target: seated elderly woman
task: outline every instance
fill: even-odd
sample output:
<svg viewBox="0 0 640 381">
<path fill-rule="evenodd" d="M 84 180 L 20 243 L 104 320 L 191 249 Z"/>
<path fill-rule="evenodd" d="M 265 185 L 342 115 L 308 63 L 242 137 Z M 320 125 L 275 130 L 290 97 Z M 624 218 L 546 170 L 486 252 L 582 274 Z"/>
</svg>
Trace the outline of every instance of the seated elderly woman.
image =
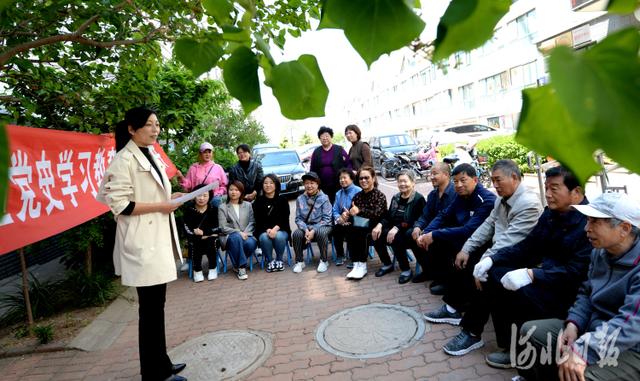
<svg viewBox="0 0 640 381">
<path fill-rule="evenodd" d="M 530 356 L 522 351 L 516 358 L 523 367 L 518 371 L 527 381 L 538 380 L 640 380 L 640 316 L 638 312 L 640 305 L 640 203 L 623 194 L 604 193 L 589 204 L 572 206 L 587 217 L 586 233 L 594 249 L 591 254 L 591 263 L 587 280 L 583 284 L 565 320 L 553 319 L 529 321 L 522 326 L 520 342 L 529 339 L 525 348 Z"/>
<path fill-rule="evenodd" d="M 305 191 L 296 201 L 296 213 L 295 222 L 298 228 L 292 235 L 292 241 L 296 258 L 296 263 L 292 271 L 299 274 L 305 266 L 303 259 L 303 254 L 305 247 L 313 241 L 317 242 L 320 252 L 321 257 L 317 270 L 319 272 L 325 272 L 328 267 L 327 250 L 328 252 L 329 235 L 332 229 L 331 223 L 332 215 L 332 207 L 330 202 L 328 196 L 319 189 L 320 183 L 319 176 L 314 172 L 309 172 L 302 177 L 304 185 Z"/>
<path fill-rule="evenodd" d="M 375 274 L 376 277 L 381 277 L 393 271 L 393 265 L 387 250 L 387 245 L 391 246 L 395 257 L 398 261 L 401 271 L 398 283 L 403 284 L 411 280 L 413 274 L 410 268 L 406 251 L 410 247 L 412 227 L 421 215 L 426 203 L 424 196 L 415 191 L 415 177 L 412 170 L 401 170 L 396 177 L 399 192 L 393 196 L 388 213 L 382 219 L 372 230 L 372 237 L 374 241 L 374 245 L 383 265 Z"/>
<path fill-rule="evenodd" d="M 332 229 L 332 233 L 335 246 L 336 257 L 335 266 L 341 266 L 344 262 L 344 245 L 345 237 L 349 230 L 349 226 L 351 225 L 349 211 L 352 205 L 352 199 L 362 189 L 353 183 L 355 177 L 354 172 L 346 168 L 339 170 L 339 181 L 341 188 L 336 194 L 335 201 L 333 205 L 333 219 L 334 225 Z"/>
<path fill-rule="evenodd" d="M 237 277 L 241 280 L 246 280 L 248 276 L 246 271 L 247 261 L 255 251 L 257 246 L 257 241 L 252 235 L 254 231 L 255 221 L 251 203 L 244 201 L 244 186 L 242 182 L 235 180 L 230 183 L 227 191 L 228 197 L 226 203 L 220 205 L 218 212 L 218 216 L 219 224 L 222 236 L 220 237 L 222 246 L 230 256 L 234 267 L 238 270 Z"/>
<path fill-rule="evenodd" d="M 218 236 L 218 220 L 217 209 L 210 204 L 210 200 L 213 196 L 213 191 L 208 191 L 196 197 L 193 204 L 185 205 L 183 217 L 185 233 L 189 242 L 193 266 L 193 278 L 194 282 L 201 282 L 205 279 L 202 270 L 202 258 L 204 254 L 207 257 L 209 266 L 208 280 L 213 280 L 217 278 L 217 270 L 216 247 L 215 241 Z M 200 184 L 193 189 L 197 190 L 205 186 L 204 184 Z"/>
<path fill-rule="evenodd" d="M 387 203 L 385 195 L 377 188 L 377 180 L 375 174 L 375 170 L 369 166 L 365 166 L 360 168 L 357 175 L 362 191 L 355 195 L 353 199 L 352 206 L 349 211 L 352 220 L 347 237 L 347 246 L 349 250 L 353 264 L 353 270 L 347 274 L 346 278 L 358 280 L 363 278 L 367 273 L 367 267 L 366 262 L 372 228 L 376 226 L 387 212 Z"/>
</svg>

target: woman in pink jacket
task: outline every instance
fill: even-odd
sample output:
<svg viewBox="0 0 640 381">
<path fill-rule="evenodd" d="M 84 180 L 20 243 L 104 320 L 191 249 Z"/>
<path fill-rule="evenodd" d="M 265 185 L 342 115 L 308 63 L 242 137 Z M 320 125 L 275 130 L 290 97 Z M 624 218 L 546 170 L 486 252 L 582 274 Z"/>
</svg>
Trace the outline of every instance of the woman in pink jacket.
<svg viewBox="0 0 640 381">
<path fill-rule="evenodd" d="M 185 177 L 178 171 L 177 176 L 181 185 L 186 191 L 190 192 L 197 186 L 201 184 L 209 184 L 218 181 L 218 188 L 213 191 L 214 196 L 210 203 L 217 208 L 220 204 L 221 198 L 226 192 L 228 180 L 223 168 L 213 160 L 213 147 L 208 141 L 201 144 L 199 151 L 199 162 L 192 165 L 189 169 Z"/>
</svg>

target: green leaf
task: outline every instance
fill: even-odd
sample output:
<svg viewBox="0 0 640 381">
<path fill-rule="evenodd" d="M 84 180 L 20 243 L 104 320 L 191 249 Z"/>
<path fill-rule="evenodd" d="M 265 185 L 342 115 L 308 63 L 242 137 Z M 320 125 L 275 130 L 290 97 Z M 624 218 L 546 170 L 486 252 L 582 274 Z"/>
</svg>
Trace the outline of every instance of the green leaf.
<svg viewBox="0 0 640 381">
<path fill-rule="evenodd" d="M 369 66 L 383 54 L 392 52 L 405 46 L 418 37 L 424 28 L 425 24 L 403 0 L 326 0 L 323 10 L 321 28 L 337 27 L 344 30 L 345 35 L 351 44 Z"/>
<path fill-rule="evenodd" d="M 640 0 L 609 0 L 607 7 L 607 11 L 614 13 L 622 13 L 620 14 L 630 13 L 634 12 L 640 5 Z"/>
<path fill-rule="evenodd" d="M 174 49 L 174 53 L 177 59 L 187 67 L 197 77 L 213 68 L 223 54 L 223 50 L 217 42 L 209 41 L 200 42 L 191 38 L 180 38 L 175 42 Z"/>
<path fill-rule="evenodd" d="M 221 26 L 229 24 L 231 21 L 230 13 L 233 11 L 233 6 L 231 2 L 227 0 L 203 0 L 202 4 L 207 14 L 211 15 L 215 20 L 217 24 Z"/>
<path fill-rule="evenodd" d="M 9 183 L 9 145 L 8 136 L 6 130 L 6 125 L 4 121 L 0 121 L 0 220 L 6 211 L 6 206 L 8 193 Z"/>
<path fill-rule="evenodd" d="M 302 55 L 295 61 L 283 62 L 272 68 L 270 85 L 274 95 L 278 101 L 283 115 L 290 119 L 304 119 L 310 117 L 320 117 L 325 115 L 324 109 L 329 92 L 318 65 L 315 57 L 311 55 Z"/>
<path fill-rule="evenodd" d="M 598 142 L 598 147 L 604 150 L 609 156 L 628 169 L 640 172 L 640 162 L 637 158 L 637 152 L 640 152 L 640 134 L 637 127 L 640 116 L 640 108 L 637 103 L 640 98 L 640 61 L 638 57 L 640 46 L 640 36 L 637 30 L 630 28 L 612 34 L 589 50 L 577 53 L 566 47 L 558 47 L 552 51 L 549 61 L 549 70 L 552 84 L 559 99 L 578 123 L 592 130 L 593 139 Z"/>
<path fill-rule="evenodd" d="M 452 0 L 441 19 L 437 29 L 437 37 L 434 43 L 435 47 L 433 58 L 439 60 L 446 58 L 458 51 L 468 51 L 481 46 L 492 37 L 495 25 L 508 11 L 512 0 Z"/>
<path fill-rule="evenodd" d="M 543 155 L 549 155 L 558 160 L 564 165 L 572 170 L 574 174 L 578 177 L 583 185 L 589 177 L 598 171 L 599 167 L 593 159 L 593 153 L 598 147 L 593 143 L 590 130 L 579 124 L 573 119 L 559 99 L 550 85 L 546 85 L 541 87 L 522 90 L 523 104 L 516 136 L 516 141 Z"/>
<path fill-rule="evenodd" d="M 259 81 L 257 72 L 258 68 L 258 58 L 249 48 L 243 47 L 238 47 L 224 64 L 223 71 L 223 78 L 226 86 L 230 94 L 241 102 L 244 112 L 248 114 L 261 105 L 261 99 Z"/>
<path fill-rule="evenodd" d="M 250 32 L 249 30 L 236 27 L 223 27 L 223 36 L 222 34 L 224 40 L 229 41 L 244 43 L 251 41 Z"/>
</svg>

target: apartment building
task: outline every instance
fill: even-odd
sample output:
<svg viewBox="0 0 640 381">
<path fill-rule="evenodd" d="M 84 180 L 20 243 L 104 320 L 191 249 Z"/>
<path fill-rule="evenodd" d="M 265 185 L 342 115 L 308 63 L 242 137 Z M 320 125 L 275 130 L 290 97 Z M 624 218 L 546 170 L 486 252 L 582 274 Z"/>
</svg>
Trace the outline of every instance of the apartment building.
<svg viewBox="0 0 640 381">
<path fill-rule="evenodd" d="M 638 25 L 638 21 L 633 15 L 619 16 L 593 11 L 576 11 L 581 8 L 594 7 L 595 0 L 514 0 L 509 11 L 496 26 L 493 38 L 480 47 L 470 52 L 456 53 L 443 62 L 435 63 L 428 61 L 423 54 L 404 49 L 393 54 L 387 61 L 395 64 L 372 68 L 370 84 L 366 92 L 361 92 L 344 108 L 345 119 L 362 127 L 363 131 L 390 132 L 404 131 L 421 141 L 425 141 L 442 129 L 451 126 L 468 123 L 480 123 L 507 130 L 516 130 L 522 102 L 521 93 L 522 89 L 543 84 L 548 81 L 544 55 L 553 47 L 560 44 L 571 46 L 577 49 L 585 48 L 600 40 L 613 31 L 628 25 Z"/>
</svg>

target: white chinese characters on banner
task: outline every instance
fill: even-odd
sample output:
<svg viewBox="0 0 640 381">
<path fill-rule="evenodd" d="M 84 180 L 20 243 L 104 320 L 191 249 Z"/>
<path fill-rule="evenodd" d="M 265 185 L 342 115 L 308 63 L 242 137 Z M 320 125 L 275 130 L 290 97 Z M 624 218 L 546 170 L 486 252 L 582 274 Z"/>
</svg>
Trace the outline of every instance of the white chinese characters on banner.
<svg viewBox="0 0 640 381">
<path fill-rule="evenodd" d="M 55 181 L 50 160 L 46 160 L 46 154 L 44 150 L 41 151 L 41 160 L 36 162 L 36 166 L 39 178 L 38 185 L 42 192 L 48 200 L 45 210 L 49 216 L 54 207 L 60 210 L 64 210 L 64 205 L 61 200 L 54 198 L 51 192 L 52 188 L 55 188 Z"/>
<path fill-rule="evenodd" d="M 40 160 L 35 160 L 35 168 L 30 162 L 29 154 L 21 150 L 14 151 L 11 156 L 11 166 L 9 170 L 10 181 L 18 187 L 20 191 L 21 208 L 15 217 L 24 223 L 28 218 L 35 219 L 40 217 L 43 202 L 48 216 L 54 209 L 65 210 L 65 205 L 68 201 L 75 209 L 79 204 L 75 194 L 79 191 L 78 184 L 74 183 L 75 166 L 78 166 L 83 176 L 79 187 L 86 193 L 90 188 L 93 198 L 97 193 L 97 185 L 102 181 L 108 165 L 116 154 L 113 148 L 106 151 L 104 147 L 99 147 L 97 152 L 81 152 L 77 154 L 78 164 L 74 162 L 73 150 L 65 150 L 58 153 L 58 161 L 53 169 L 52 161 L 47 159 L 47 151 L 41 150 Z M 14 215 L 6 213 L 0 222 L 0 226 L 15 223 Z M 36 183 L 41 195 L 39 198 L 34 189 Z M 59 188 L 60 192 L 56 196 L 53 190 Z"/>
<path fill-rule="evenodd" d="M 19 187 L 21 194 L 20 199 L 22 203 L 22 206 L 20 210 L 16 215 L 17 218 L 24 222 L 28 214 L 30 218 L 37 218 L 40 216 L 41 206 L 40 202 L 35 201 L 36 196 L 31 186 L 33 175 L 33 168 L 29 165 L 27 153 L 19 150 L 11 155 L 11 166 L 9 169 L 9 173 L 10 181 Z M 14 222 L 13 219 L 9 215 L 10 223 Z"/>
<path fill-rule="evenodd" d="M 77 208 L 78 204 L 74 193 L 78 192 L 78 187 L 72 184 L 73 168 L 73 162 L 71 161 L 73 156 L 73 150 L 65 150 L 59 154 L 59 162 L 57 165 L 57 174 L 65 184 L 61 189 L 63 196 L 70 196 L 70 200 L 73 206 Z"/>
</svg>

